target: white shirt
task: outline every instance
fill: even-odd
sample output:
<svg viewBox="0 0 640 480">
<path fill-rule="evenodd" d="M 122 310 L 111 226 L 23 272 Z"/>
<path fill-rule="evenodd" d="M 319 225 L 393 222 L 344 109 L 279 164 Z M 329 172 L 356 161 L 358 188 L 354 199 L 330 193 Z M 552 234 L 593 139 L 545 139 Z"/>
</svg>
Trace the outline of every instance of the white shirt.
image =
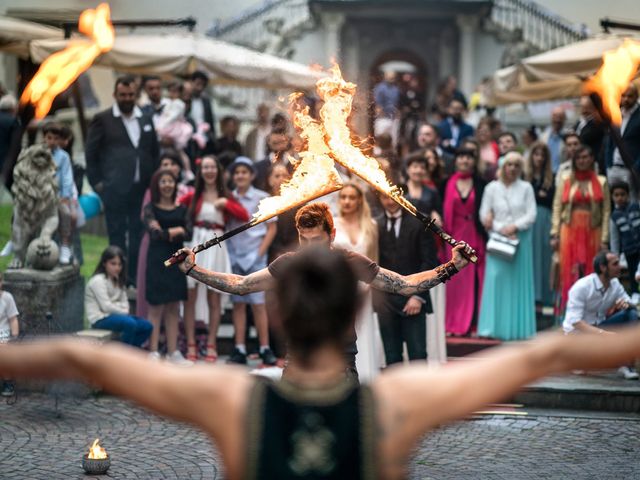
<svg viewBox="0 0 640 480">
<path fill-rule="evenodd" d="M 630 298 L 617 278 L 611 279 L 609 287 L 606 290 L 596 272 L 579 279 L 570 289 L 568 295 L 568 301 L 563 326 L 565 333 L 569 333 L 574 330 L 574 326 L 578 321 L 583 321 L 591 325 L 598 325 L 606 319 L 606 312 L 614 305 L 617 300 L 622 299 L 627 302 L 630 302 Z"/>
<path fill-rule="evenodd" d="M 628 110 L 622 110 L 622 122 L 620 128 L 620 134 L 623 135 L 625 131 L 629 121 L 634 112 L 638 109 L 640 105 L 636 102 L 635 106 Z M 618 148 L 615 148 L 613 155 L 613 166 L 618 166 L 626 168 L 623 160 L 621 156 Z"/>
<path fill-rule="evenodd" d="M 255 161 L 258 161 L 264 157 L 266 150 L 267 142 L 267 138 L 271 130 L 269 124 L 264 126 L 257 126 L 255 132 L 256 132 L 255 139 L 255 144 L 250 146 L 253 150 L 249 152 L 252 155 L 249 157 Z"/>
<path fill-rule="evenodd" d="M 402 211 L 401 209 L 396 212 L 392 214 L 386 211 L 385 210 L 386 226 L 386 231 L 390 231 L 392 224 L 391 218 L 395 218 L 394 229 L 394 234 L 397 239 L 399 236 L 402 219 Z"/>
<path fill-rule="evenodd" d="M 138 106 L 134 106 L 133 113 L 129 116 L 123 115 L 117 104 L 114 104 L 111 111 L 116 118 L 120 117 L 122 120 L 132 145 L 137 149 L 139 144 L 141 133 L 139 120 L 143 115 L 141 110 Z M 139 158 L 136 158 L 136 166 L 134 176 L 134 183 L 138 183 L 140 180 L 140 171 Z"/>
<path fill-rule="evenodd" d="M 125 289 L 119 287 L 106 277 L 105 273 L 100 273 L 91 277 L 85 288 L 85 310 L 88 320 L 92 325 L 96 322 L 112 314 L 129 315 L 129 305 Z"/>
<path fill-rule="evenodd" d="M 203 100 L 200 96 L 200 98 L 192 98 L 191 102 L 190 113 L 191 118 L 195 121 L 196 127 L 205 122 L 204 113 L 204 109 Z"/>
<path fill-rule="evenodd" d="M 519 231 L 526 230 L 532 226 L 536 218 L 537 210 L 535 196 L 533 189 L 530 183 L 519 179 L 507 187 L 502 181 L 498 180 L 490 182 L 485 189 L 483 195 L 480 210 L 480 218 L 484 221 L 491 211 L 493 214 L 493 219 L 492 230 L 498 232 L 503 228 L 510 225 L 515 225 Z"/>
<path fill-rule="evenodd" d="M 10 336 L 10 326 L 9 319 L 19 314 L 13 296 L 8 291 L 0 291 L 0 343 L 6 342 Z"/>
</svg>

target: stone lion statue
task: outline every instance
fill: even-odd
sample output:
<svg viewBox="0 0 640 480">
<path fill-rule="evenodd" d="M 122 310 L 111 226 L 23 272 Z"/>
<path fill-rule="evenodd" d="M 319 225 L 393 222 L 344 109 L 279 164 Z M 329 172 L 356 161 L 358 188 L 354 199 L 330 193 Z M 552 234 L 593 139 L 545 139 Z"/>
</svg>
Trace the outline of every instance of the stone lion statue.
<svg viewBox="0 0 640 480">
<path fill-rule="evenodd" d="M 25 264 L 28 246 L 33 243 L 30 249 L 30 259 L 49 257 L 57 251 L 51 238 L 58 226 L 58 182 L 56 176 L 56 166 L 49 150 L 43 145 L 35 145 L 23 150 L 20 154 L 14 169 L 14 182 L 11 189 L 14 201 L 14 216 L 12 226 L 12 241 L 14 253 L 14 258 L 8 268 L 22 268 Z M 37 261 L 30 265 L 36 268 L 46 266 L 53 268 L 56 262 L 46 261 Z"/>
</svg>

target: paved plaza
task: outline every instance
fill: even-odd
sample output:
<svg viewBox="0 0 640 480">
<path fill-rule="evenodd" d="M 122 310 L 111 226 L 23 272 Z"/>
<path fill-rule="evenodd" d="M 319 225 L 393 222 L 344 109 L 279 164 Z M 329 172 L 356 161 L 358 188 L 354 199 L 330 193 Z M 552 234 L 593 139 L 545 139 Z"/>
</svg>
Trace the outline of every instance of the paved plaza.
<svg viewBox="0 0 640 480">
<path fill-rule="evenodd" d="M 112 466 L 106 478 L 127 479 L 215 479 L 224 477 L 219 455 L 204 435 L 190 427 L 161 419 L 123 401 L 109 396 L 63 397 L 57 403 L 51 394 L 22 394 L 15 404 L 0 403 L 0 479 L 87 479 L 81 468 L 81 456 L 93 440 L 99 437 L 112 458 Z M 409 478 L 442 480 L 465 479 L 509 480 L 548 479 L 640 479 L 640 415 L 515 409 L 520 415 L 484 415 L 436 431 L 422 441 L 411 463 Z M 216 408 L 212 405 L 211 414 L 216 415 Z"/>
</svg>

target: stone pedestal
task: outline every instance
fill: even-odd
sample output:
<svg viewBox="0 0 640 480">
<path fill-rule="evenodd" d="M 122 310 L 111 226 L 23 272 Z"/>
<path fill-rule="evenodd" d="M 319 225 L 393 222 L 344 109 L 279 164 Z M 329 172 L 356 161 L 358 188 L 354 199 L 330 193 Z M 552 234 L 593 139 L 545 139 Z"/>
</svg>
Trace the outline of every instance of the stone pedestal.
<svg viewBox="0 0 640 480">
<path fill-rule="evenodd" d="M 84 309 L 84 280 L 80 275 L 78 266 L 59 266 L 50 271 L 43 271 L 26 268 L 22 269 L 8 269 L 4 276 L 4 288 L 14 296 L 20 316 L 20 331 L 28 336 L 45 335 L 74 332 L 83 329 Z M 47 312 L 51 312 L 51 318 L 47 318 Z"/>
</svg>

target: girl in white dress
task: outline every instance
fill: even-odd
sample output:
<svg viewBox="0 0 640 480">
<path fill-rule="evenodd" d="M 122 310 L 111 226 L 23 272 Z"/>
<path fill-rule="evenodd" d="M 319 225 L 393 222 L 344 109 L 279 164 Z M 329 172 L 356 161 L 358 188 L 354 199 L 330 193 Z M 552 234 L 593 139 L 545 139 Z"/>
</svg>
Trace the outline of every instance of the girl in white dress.
<svg viewBox="0 0 640 480">
<path fill-rule="evenodd" d="M 335 220 L 336 235 L 333 243 L 334 247 L 353 251 L 366 256 L 375 261 L 378 259 L 378 230 L 375 222 L 371 217 L 370 208 L 365 199 L 364 192 L 358 184 L 348 182 L 339 193 L 338 203 L 339 215 Z M 384 353 L 377 319 L 372 306 L 371 292 L 368 291 L 356 321 L 357 345 L 356 365 L 360 380 L 364 382 L 369 382 L 377 376 L 384 363 Z M 359 286 L 363 289 L 370 288 L 361 281 Z"/>
<path fill-rule="evenodd" d="M 227 218 L 232 216 L 243 222 L 249 221 L 249 216 L 245 209 L 234 198 L 225 186 L 223 169 L 218 160 L 211 154 L 203 157 L 196 176 L 195 191 L 181 199 L 181 203 L 189 206 L 189 213 L 192 217 L 194 225 L 191 248 L 212 238 L 223 234 Z M 205 286 L 188 277 L 187 281 L 188 291 L 188 298 L 184 305 L 184 317 L 187 342 L 187 360 L 197 360 L 197 349 L 195 339 L 195 322 L 196 316 L 205 320 L 203 313 L 208 310 L 208 324 L 209 328 L 205 361 L 214 363 L 217 358 L 216 339 L 221 316 L 221 292 Z M 197 257 L 198 265 L 214 271 L 231 273 L 231 267 L 225 242 L 217 246 L 200 252 Z"/>
</svg>

